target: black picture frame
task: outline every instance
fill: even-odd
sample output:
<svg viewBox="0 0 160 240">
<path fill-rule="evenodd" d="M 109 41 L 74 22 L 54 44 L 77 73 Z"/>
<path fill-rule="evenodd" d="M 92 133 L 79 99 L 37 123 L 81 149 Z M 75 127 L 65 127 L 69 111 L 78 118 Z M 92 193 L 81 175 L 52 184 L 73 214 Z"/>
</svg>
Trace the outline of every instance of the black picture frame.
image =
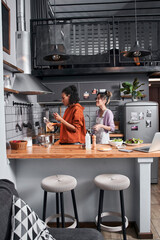
<svg viewBox="0 0 160 240">
<path fill-rule="evenodd" d="M 2 26 L 3 42 L 3 51 L 4 51 L 10 55 L 10 9 L 3 0 L 1 0 L 2 4 Z"/>
</svg>

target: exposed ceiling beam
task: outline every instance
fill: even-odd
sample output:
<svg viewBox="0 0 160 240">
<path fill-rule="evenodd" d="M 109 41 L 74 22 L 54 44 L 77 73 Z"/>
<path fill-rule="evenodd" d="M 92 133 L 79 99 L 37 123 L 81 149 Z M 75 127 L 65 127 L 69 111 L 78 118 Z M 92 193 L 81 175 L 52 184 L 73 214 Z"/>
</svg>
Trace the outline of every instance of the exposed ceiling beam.
<svg viewBox="0 0 160 240">
<path fill-rule="evenodd" d="M 77 3 L 69 3 L 55 4 L 55 6 L 61 6 L 59 7 L 64 6 L 79 6 L 83 5 L 81 6 L 90 5 L 99 5 L 106 4 L 104 5 L 110 4 L 114 5 L 115 4 L 127 4 L 125 3 L 130 4 L 132 4 L 136 1 L 134 0 L 128 1 L 128 0 L 126 1 L 118 1 L 112 2 L 114 1 L 106 2 L 99 2 L 95 3 L 97 2 L 79 3 L 81 2 Z M 159 0 L 152 0 L 154 1 L 148 0 L 140 0 L 136 2 L 138 3 L 136 4 L 143 2 L 152 2 L 152 3 L 154 6 L 153 2 L 159 2 Z M 54 6 L 52 3 L 51 6 Z"/>
<path fill-rule="evenodd" d="M 68 13 L 66 14 L 75 13 L 73 14 L 78 13 L 92 13 L 105 12 L 124 11 L 134 10 L 134 8 L 122 8 L 124 9 L 118 8 L 114 8 L 116 9 L 111 9 L 95 10 L 85 10 L 87 11 L 82 10 L 78 11 L 80 10 L 72 11 L 56 11 L 56 14 L 61 14 Z M 146 8 L 142 7 L 144 8 L 137 8 L 137 10 L 152 10 L 156 9 L 156 10 L 160 9 L 160 7 L 156 8 L 158 7 L 150 7 Z"/>
</svg>

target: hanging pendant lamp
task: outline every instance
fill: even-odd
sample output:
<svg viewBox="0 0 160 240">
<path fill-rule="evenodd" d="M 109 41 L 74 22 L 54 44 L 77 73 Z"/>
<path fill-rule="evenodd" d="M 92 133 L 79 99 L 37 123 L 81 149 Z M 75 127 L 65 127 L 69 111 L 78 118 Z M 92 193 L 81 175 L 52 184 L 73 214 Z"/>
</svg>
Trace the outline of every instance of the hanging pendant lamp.
<svg viewBox="0 0 160 240">
<path fill-rule="evenodd" d="M 145 49 L 141 47 L 138 40 L 137 39 L 137 20 L 136 5 L 136 0 L 135 1 L 135 25 L 136 39 L 135 44 L 128 52 L 123 55 L 126 57 L 132 58 L 139 57 L 143 57 L 151 54 L 151 52 L 150 51 Z"/>
<path fill-rule="evenodd" d="M 68 59 L 70 58 L 68 57 L 70 56 L 66 55 L 66 51 L 64 45 L 62 44 L 57 44 L 56 41 L 56 17 L 55 4 L 55 0 L 54 1 L 54 43 L 52 51 L 51 49 L 51 54 L 44 57 L 43 59 L 47 61 L 54 61 L 52 62 L 64 61 Z"/>
<path fill-rule="evenodd" d="M 53 61 L 57 62 L 60 61 L 64 61 L 68 59 L 70 58 L 68 57 L 70 56 L 66 55 L 65 50 L 64 48 L 63 51 L 61 50 L 62 46 L 61 45 L 63 44 L 54 44 L 52 54 L 50 55 L 45 56 L 43 59 L 47 61 Z"/>
</svg>

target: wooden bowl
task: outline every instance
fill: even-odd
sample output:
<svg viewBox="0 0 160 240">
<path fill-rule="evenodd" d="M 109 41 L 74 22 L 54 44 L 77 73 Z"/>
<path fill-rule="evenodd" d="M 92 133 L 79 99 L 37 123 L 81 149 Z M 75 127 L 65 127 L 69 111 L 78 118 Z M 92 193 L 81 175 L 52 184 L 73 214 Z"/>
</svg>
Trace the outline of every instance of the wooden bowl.
<svg viewBox="0 0 160 240">
<path fill-rule="evenodd" d="M 27 141 L 21 140 L 14 140 L 9 142 L 11 146 L 11 149 L 17 150 L 21 150 L 26 149 L 27 145 Z"/>
</svg>

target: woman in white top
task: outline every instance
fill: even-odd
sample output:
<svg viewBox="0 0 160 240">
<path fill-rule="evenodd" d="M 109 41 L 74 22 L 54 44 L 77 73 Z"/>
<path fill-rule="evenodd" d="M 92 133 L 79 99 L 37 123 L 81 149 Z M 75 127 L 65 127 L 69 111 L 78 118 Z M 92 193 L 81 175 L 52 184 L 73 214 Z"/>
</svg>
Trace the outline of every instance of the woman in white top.
<svg viewBox="0 0 160 240">
<path fill-rule="evenodd" d="M 99 109 L 97 112 L 96 123 L 97 124 L 93 126 L 94 132 L 95 130 L 96 140 L 97 144 L 107 144 L 110 138 L 109 139 L 109 134 L 110 130 L 111 132 L 115 130 L 114 117 L 112 111 L 107 108 L 106 106 L 110 101 L 110 99 L 112 95 L 112 93 L 108 91 L 105 91 L 107 92 L 97 94 L 96 102 L 96 106 L 100 108 Z"/>
</svg>

